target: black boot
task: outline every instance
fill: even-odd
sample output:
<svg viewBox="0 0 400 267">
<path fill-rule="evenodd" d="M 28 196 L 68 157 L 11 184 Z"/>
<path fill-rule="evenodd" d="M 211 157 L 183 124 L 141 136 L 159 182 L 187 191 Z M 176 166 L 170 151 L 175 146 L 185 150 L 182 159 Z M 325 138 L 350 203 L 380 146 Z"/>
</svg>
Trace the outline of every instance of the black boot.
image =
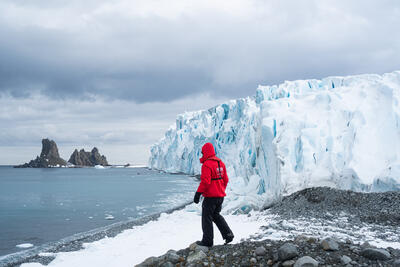
<svg viewBox="0 0 400 267">
<path fill-rule="evenodd" d="M 232 232 L 228 234 L 227 235 L 225 239 L 225 244 L 227 244 L 231 242 L 232 242 L 232 241 L 234 238 L 234 236 Z"/>
</svg>

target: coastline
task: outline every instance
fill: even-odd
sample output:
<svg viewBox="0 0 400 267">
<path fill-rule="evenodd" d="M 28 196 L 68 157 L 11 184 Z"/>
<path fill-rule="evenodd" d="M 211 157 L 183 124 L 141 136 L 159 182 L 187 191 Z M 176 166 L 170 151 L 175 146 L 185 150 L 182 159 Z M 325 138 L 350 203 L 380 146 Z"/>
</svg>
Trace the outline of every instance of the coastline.
<svg viewBox="0 0 400 267">
<path fill-rule="evenodd" d="M 40 256 L 41 253 L 51 253 L 77 251 L 83 248 L 83 243 L 93 242 L 108 237 L 114 237 L 125 230 L 132 228 L 134 226 L 139 226 L 158 219 L 163 213 L 170 214 L 176 211 L 183 209 L 192 202 L 189 202 L 170 209 L 127 221 L 117 222 L 107 226 L 96 228 L 86 232 L 78 233 L 60 240 L 48 243 L 26 250 L 2 256 L 0 256 L 0 266 L 9 267 L 30 262 L 37 262 L 47 264 L 55 258 L 54 256 Z"/>
</svg>

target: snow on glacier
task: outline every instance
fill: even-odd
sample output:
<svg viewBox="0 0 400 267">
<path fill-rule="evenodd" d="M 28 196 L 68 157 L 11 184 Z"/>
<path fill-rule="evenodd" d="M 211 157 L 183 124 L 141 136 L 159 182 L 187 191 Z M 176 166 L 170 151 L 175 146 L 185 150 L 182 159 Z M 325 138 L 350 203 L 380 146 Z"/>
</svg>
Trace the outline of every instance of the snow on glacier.
<svg viewBox="0 0 400 267">
<path fill-rule="evenodd" d="M 202 145 L 207 142 L 214 143 L 217 155 L 225 161 L 230 177 L 228 188 L 229 201 L 225 208 L 228 212 L 249 210 L 267 205 L 285 195 L 301 189 L 313 186 L 324 186 L 361 191 L 400 190 L 400 70 L 382 75 L 362 75 L 342 77 L 330 77 L 320 80 L 307 80 L 287 81 L 279 85 L 269 86 L 259 86 L 255 96 L 230 101 L 207 110 L 186 113 L 178 115 L 175 125 L 171 126 L 160 141 L 152 146 L 149 167 L 170 172 L 182 172 L 192 174 L 200 174 L 200 153 Z"/>
</svg>

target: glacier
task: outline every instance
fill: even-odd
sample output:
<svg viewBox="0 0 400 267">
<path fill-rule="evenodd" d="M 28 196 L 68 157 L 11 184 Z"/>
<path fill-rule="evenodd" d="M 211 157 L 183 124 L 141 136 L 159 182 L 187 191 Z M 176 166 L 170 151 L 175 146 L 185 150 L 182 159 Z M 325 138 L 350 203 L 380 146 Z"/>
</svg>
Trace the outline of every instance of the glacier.
<svg viewBox="0 0 400 267">
<path fill-rule="evenodd" d="M 202 145 L 207 142 L 214 143 L 217 155 L 226 163 L 230 182 L 227 189 L 229 200 L 224 207 L 225 212 L 238 213 L 245 213 L 252 209 L 260 209 L 272 204 L 283 196 L 308 187 L 323 186 L 366 192 L 400 190 L 400 70 L 381 75 L 371 74 L 305 80 L 287 81 L 278 85 L 257 87 L 255 96 L 230 101 L 206 110 L 185 113 L 177 116 L 176 123 L 169 128 L 162 139 L 151 147 L 151 154 L 148 165 L 152 168 L 169 172 L 181 172 L 189 174 L 199 174 L 201 169 L 199 160 Z"/>
</svg>

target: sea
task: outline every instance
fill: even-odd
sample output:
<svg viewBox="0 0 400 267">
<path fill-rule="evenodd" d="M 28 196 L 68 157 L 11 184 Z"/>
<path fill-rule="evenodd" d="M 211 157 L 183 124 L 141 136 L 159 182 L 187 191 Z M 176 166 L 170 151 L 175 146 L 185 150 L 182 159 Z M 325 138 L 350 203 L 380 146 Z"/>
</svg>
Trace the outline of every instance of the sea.
<svg viewBox="0 0 400 267">
<path fill-rule="evenodd" d="M 106 226 L 118 222 L 127 221 L 173 208 L 184 204 L 192 200 L 198 183 L 194 177 L 178 174 L 168 174 L 142 167 L 116 168 L 50 168 L 42 169 L 26 168 L 22 169 L 9 166 L 0 166 L 0 256 L 2 256 L 62 239 L 75 234 Z"/>
</svg>

